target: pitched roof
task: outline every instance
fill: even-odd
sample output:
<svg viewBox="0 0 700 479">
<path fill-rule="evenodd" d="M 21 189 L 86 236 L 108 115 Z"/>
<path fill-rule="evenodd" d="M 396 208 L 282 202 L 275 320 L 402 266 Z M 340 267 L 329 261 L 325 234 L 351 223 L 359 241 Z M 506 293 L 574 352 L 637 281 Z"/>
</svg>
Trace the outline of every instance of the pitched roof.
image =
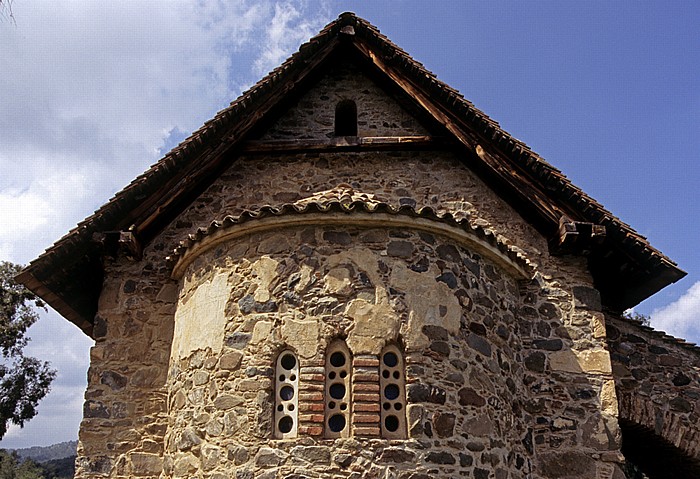
<svg viewBox="0 0 700 479">
<path fill-rule="evenodd" d="M 17 278 L 43 298 L 60 313 L 90 334 L 102 282 L 102 260 L 104 241 L 95 241 L 97 235 L 108 242 L 126 238 L 109 232 L 128 231 L 129 240 L 144 246 L 197 195 L 205 189 L 231 162 L 253 129 L 268 120 L 288 96 L 297 94 L 311 82 L 326 60 L 339 51 L 355 55 L 376 76 L 400 91 L 413 107 L 443 129 L 453 140 L 472 168 L 491 184 L 547 237 L 553 250 L 589 254 L 589 265 L 606 306 L 619 310 L 630 307 L 685 275 L 673 262 L 653 247 L 640 235 L 571 183 L 563 174 L 505 131 L 495 122 L 388 39 L 369 23 L 351 13 L 343 13 L 283 63 L 199 129 L 36 259 Z"/>
</svg>

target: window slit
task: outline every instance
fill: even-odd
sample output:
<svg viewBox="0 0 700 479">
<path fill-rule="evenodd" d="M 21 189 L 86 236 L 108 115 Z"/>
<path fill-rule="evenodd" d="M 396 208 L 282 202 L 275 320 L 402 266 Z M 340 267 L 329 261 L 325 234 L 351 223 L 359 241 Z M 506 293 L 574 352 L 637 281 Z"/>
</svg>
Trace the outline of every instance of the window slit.
<svg viewBox="0 0 700 479">
<path fill-rule="evenodd" d="M 336 105 L 335 114 L 335 136 L 357 136 L 357 107 L 355 102 L 351 100 L 342 100 Z"/>
<path fill-rule="evenodd" d="M 344 437 L 349 437 L 351 401 L 350 397 L 351 377 L 351 357 L 346 344 L 342 341 L 336 341 L 328 347 L 326 354 L 325 377 L 325 436 L 329 438 Z"/>
<path fill-rule="evenodd" d="M 382 438 L 398 439 L 406 437 L 405 388 L 405 372 L 403 356 L 398 347 L 394 345 L 387 345 L 380 355 L 380 389 L 381 411 L 381 434 Z"/>
<path fill-rule="evenodd" d="M 274 437 L 278 439 L 293 438 L 297 436 L 298 424 L 298 390 L 299 364 L 296 356 L 293 351 L 285 350 L 280 353 L 277 359 L 275 370 L 275 390 L 274 431 Z"/>
</svg>

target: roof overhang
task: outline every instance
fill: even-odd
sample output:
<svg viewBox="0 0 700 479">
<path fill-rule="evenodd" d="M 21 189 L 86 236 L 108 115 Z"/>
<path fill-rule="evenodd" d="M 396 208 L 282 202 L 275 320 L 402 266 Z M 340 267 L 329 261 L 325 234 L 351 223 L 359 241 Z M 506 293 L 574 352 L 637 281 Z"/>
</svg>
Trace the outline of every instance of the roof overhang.
<svg viewBox="0 0 700 479">
<path fill-rule="evenodd" d="M 350 13 L 344 13 L 303 46 L 291 57 L 203 126 L 30 264 L 17 278 L 64 316 L 91 335 L 103 274 L 103 257 L 110 252 L 99 239 L 107 232 L 128 232 L 139 245 L 145 246 L 195 198 L 209 186 L 251 143 L 245 144 L 255 129 L 269 123 L 280 110 L 318 78 L 323 66 L 339 58 L 351 58 L 362 63 L 375 78 L 444 134 L 447 141 L 464 162 L 550 240 L 551 250 L 558 254 L 587 254 L 596 286 L 600 291 L 605 305 L 614 310 L 626 309 L 681 278 L 686 274 L 636 232 L 571 183 L 563 174 L 506 132 L 495 122 L 391 42 L 369 23 Z M 605 235 L 590 242 L 575 241 L 576 248 L 569 248 L 561 233 L 562 222 L 604 228 Z M 344 145 L 321 145 L 321 148 L 340 148 Z"/>
</svg>

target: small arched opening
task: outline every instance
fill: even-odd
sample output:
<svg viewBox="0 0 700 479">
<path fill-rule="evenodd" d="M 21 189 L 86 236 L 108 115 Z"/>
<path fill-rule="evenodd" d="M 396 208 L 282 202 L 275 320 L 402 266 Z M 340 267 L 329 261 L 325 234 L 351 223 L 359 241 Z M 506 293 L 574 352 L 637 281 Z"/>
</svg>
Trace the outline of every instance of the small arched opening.
<svg viewBox="0 0 700 479">
<path fill-rule="evenodd" d="M 392 344 L 384 348 L 379 359 L 380 379 L 381 421 L 380 428 L 382 437 L 390 439 L 406 439 L 406 417 L 405 408 L 406 404 L 405 393 L 405 372 L 403 354 L 396 345 Z"/>
<path fill-rule="evenodd" d="M 352 358 L 349 350 L 345 342 L 341 340 L 337 340 L 330 344 L 326 352 L 325 379 L 325 437 L 329 438 L 350 437 L 351 389 L 351 376 Z"/>
<path fill-rule="evenodd" d="M 287 349 L 280 353 L 275 364 L 275 384 L 274 437 L 278 439 L 284 439 L 296 437 L 298 429 L 298 399 L 299 377 L 299 365 L 297 355 L 291 350 Z"/>
<path fill-rule="evenodd" d="M 335 114 L 335 127 L 334 136 L 357 136 L 357 107 L 354 101 L 345 99 L 347 100 L 342 100 L 336 105 Z"/>
</svg>

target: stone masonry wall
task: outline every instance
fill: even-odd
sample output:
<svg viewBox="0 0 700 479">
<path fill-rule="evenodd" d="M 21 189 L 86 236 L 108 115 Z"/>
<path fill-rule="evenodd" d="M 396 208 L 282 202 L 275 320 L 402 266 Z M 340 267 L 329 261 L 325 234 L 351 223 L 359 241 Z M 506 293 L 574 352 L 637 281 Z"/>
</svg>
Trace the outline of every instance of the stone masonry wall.
<svg viewBox="0 0 700 479">
<path fill-rule="evenodd" d="M 395 136 L 428 135 L 427 130 L 359 70 L 357 66 L 351 63 L 339 65 L 320 80 L 314 88 L 301 97 L 299 101 L 268 130 L 260 138 L 265 140 L 316 139 L 328 139 L 334 135 L 335 106 L 342 100 L 353 100 L 357 107 L 357 116 L 358 136 Z"/>
<path fill-rule="evenodd" d="M 663 338 L 658 332 L 619 318 L 607 316 L 607 332 L 620 407 L 620 417 L 643 426 L 677 447 L 685 454 L 700 461 L 700 355 L 697 350 L 690 350 Z"/>
<path fill-rule="evenodd" d="M 423 437 L 414 441 L 437 441 L 447 452 L 464 439 L 438 436 L 438 430 L 449 431 L 454 413 L 454 435 L 461 434 L 473 408 L 484 408 L 489 424 L 475 425 L 492 431 L 494 440 L 512 444 L 514 457 L 507 455 L 500 443 L 485 445 L 485 435 L 477 435 L 486 449 L 466 452 L 474 463 L 449 453 L 456 463 L 436 464 L 434 470 L 472 471 L 475 477 L 493 477 L 499 468 L 510 472 L 522 460 L 532 459 L 533 477 L 613 478 L 618 451 L 615 397 L 599 301 L 583 260 L 549 256 L 546 240 L 449 151 L 330 153 L 241 157 L 149 245 L 139 263 L 121 258 L 109 264 L 98 314 L 80 446 L 78 477 L 157 477 L 163 472 L 166 424 L 181 427 L 182 423 L 166 409 L 166 394 L 172 394 L 167 406 L 176 410 L 174 383 L 195 372 L 197 362 L 185 364 L 170 357 L 178 288 L 165 266 L 165 256 L 187 235 L 217 219 L 265 206 L 293 202 L 344 185 L 393 205 L 429 206 L 441 213 L 447 212 L 493 231 L 502 240 L 520 249 L 538 269 L 532 283 L 520 286 L 519 303 L 508 289 L 495 289 L 496 298 L 507 293 L 509 307 L 497 310 L 498 316 L 473 317 L 445 340 L 441 329 L 430 330 L 433 337 L 420 353 L 407 349 L 407 374 L 415 381 L 408 385 L 415 411 L 422 411 Z M 333 84 L 346 95 L 363 94 L 357 100 L 362 135 L 371 130 L 382 135 L 425 134 L 425 130 L 368 81 L 340 72 L 346 79 L 328 80 L 328 93 L 312 90 L 298 106 L 309 111 L 283 117 L 305 119 L 273 127 L 268 138 L 296 137 L 299 131 L 325 138 L 333 126 L 318 124 L 315 118 L 330 118 L 335 105 L 330 96 Z M 501 368 L 498 355 L 509 364 L 518 395 L 512 392 L 508 382 L 494 384 L 494 391 L 453 364 L 458 350 L 472 359 L 483 357 L 478 372 Z M 448 410 L 464 387 L 473 389 L 476 403 L 503 393 L 503 404 L 461 405 L 467 413 Z M 203 373 L 209 374 L 218 389 L 220 366 L 205 362 L 206 347 L 181 358 L 202 358 Z M 178 457 L 177 433 L 168 434 L 166 470 L 174 472 Z M 523 421 L 511 431 L 497 430 L 511 421 L 499 415 L 521 404 Z M 466 343 L 469 338 L 486 337 L 492 354 L 483 354 Z M 420 367 L 444 371 L 445 377 L 418 380 Z M 254 421 L 239 426 L 259 438 L 262 425 Z M 511 435 L 521 426 L 526 430 L 521 449 Z M 272 351 L 255 358 L 257 368 L 269 363 Z M 187 349 L 176 335 L 172 349 L 180 354 Z M 498 335 L 498 324 L 507 325 L 507 340 Z M 197 475 L 209 476 L 203 462 L 197 466 Z M 472 323 L 484 325 L 484 330 L 466 332 Z M 445 390 L 445 403 L 429 386 Z M 464 385 L 445 379 L 462 374 Z M 244 459 L 233 457 L 234 464 L 258 464 Z M 425 454 L 413 451 L 416 457 L 428 464 Z M 519 337 L 521 351 L 509 343 Z M 247 374 L 248 366 L 228 375 Z M 168 360 L 176 368 L 167 376 Z M 366 89 L 348 82 L 367 82 Z M 435 426 L 435 414 L 446 414 Z M 502 315 L 513 314 L 510 324 Z M 510 393 L 515 403 L 506 405 Z M 434 437 L 427 436 L 427 422 Z M 251 378 L 266 377 L 256 372 Z M 416 337 L 428 337 L 421 330 Z"/>
<path fill-rule="evenodd" d="M 176 333 L 188 327 L 176 322 L 170 382 L 170 414 L 173 423 L 166 437 L 166 477 L 288 477 L 387 477 L 389 473 L 401 478 L 454 477 L 527 477 L 531 459 L 521 441 L 526 435 L 519 399 L 522 389 L 522 363 L 516 318 L 519 297 L 518 284 L 482 258 L 431 234 L 379 229 L 335 229 L 310 227 L 253 235 L 215 249 L 197 259 L 188 270 L 181 293 L 179 321 L 196 321 L 202 314 L 223 320 L 198 325 L 186 339 Z M 352 438 L 343 440 L 323 439 L 323 418 L 312 413 L 317 399 L 303 387 L 314 383 L 314 373 L 323 375 L 324 351 L 335 338 L 345 338 L 354 360 L 356 377 L 372 363 L 376 367 L 378 354 L 387 343 L 401 344 L 406 356 L 408 439 L 387 441 L 379 438 L 379 396 L 369 403 L 376 413 L 356 411 L 352 417 Z M 301 366 L 298 439 L 272 440 L 273 368 L 278 352 L 289 348 L 297 352 Z M 378 375 L 373 383 L 378 388 Z"/>
<path fill-rule="evenodd" d="M 88 389 L 85 396 L 84 415 L 80 428 L 76 477 L 110 477 L 158 476 L 162 468 L 163 438 L 168 422 L 165 384 L 172 340 L 173 316 L 176 306 L 177 290 L 175 285 L 165 279 L 167 274 L 163 264 L 145 262 L 137 263 L 122 260 L 108 264 L 94 329 L 95 344 L 91 350 L 91 365 L 88 372 Z"/>
<path fill-rule="evenodd" d="M 545 283 L 535 280 L 524 286 L 519 318 L 524 345 L 525 384 L 528 392 L 523 408 L 534 417 L 532 444 L 537 452 L 537 466 L 539 477 L 554 478 L 624 478 L 618 464 L 623 460 L 620 451 L 620 436 L 617 420 L 617 402 L 609 355 L 604 343 L 606 330 L 598 292 L 586 284 L 585 279 L 579 276 L 584 269 L 580 259 L 562 258 L 557 272 Z"/>
</svg>

